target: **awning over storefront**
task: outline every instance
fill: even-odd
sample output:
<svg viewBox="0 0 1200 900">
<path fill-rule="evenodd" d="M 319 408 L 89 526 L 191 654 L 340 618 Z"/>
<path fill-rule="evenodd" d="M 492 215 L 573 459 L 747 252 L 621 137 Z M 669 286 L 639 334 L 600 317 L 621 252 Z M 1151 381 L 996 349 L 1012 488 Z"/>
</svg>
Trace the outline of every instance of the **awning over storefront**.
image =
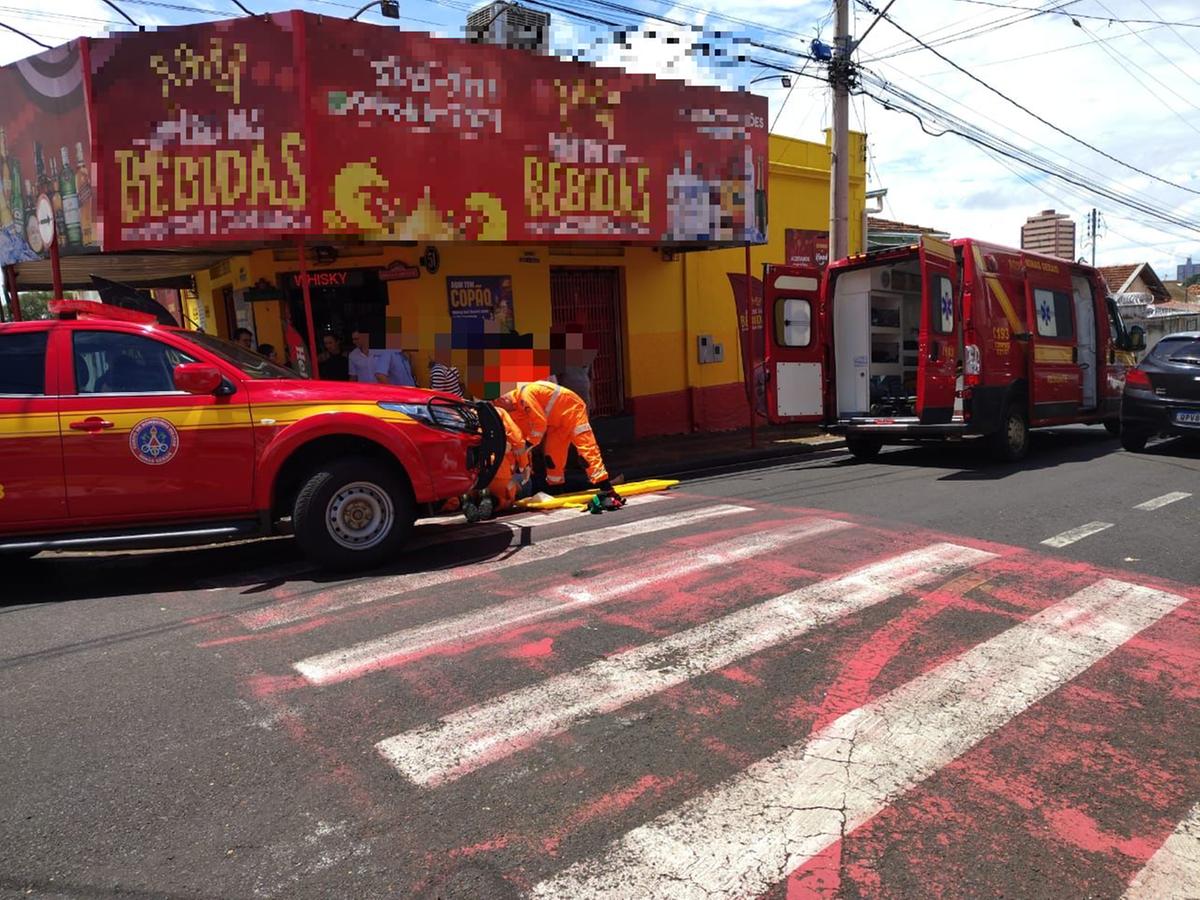
<svg viewBox="0 0 1200 900">
<path fill-rule="evenodd" d="M 112 281 L 140 288 L 164 288 L 187 289 L 193 288 L 193 273 L 216 265 L 229 258 L 229 253 L 200 253 L 132 252 L 122 253 L 63 256 L 61 260 L 63 288 L 67 290 L 95 290 L 93 275 Z M 14 267 L 17 284 L 20 290 L 50 290 L 52 286 L 51 264 L 48 259 L 22 262 Z"/>
<path fill-rule="evenodd" d="M 184 250 L 305 238 L 400 241 L 620 243 L 683 248 L 766 241 L 767 137 L 765 98 L 518 51 L 296 11 L 77 41 L 0 69 L 0 125 L 7 131 L 0 197 L 0 264 L 33 263 L 46 256 L 52 224 L 64 258 L 96 251 Z"/>
</svg>

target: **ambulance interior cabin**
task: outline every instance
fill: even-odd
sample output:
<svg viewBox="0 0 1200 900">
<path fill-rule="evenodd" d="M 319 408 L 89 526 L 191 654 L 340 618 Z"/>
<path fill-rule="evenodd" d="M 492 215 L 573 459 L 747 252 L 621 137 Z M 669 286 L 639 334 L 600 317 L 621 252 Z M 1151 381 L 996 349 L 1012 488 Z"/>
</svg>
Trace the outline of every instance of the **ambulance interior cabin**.
<svg viewBox="0 0 1200 900">
<path fill-rule="evenodd" d="M 835 344 L 837 418 L 865 417 L 907 417 L 916 415 L 918 344 L 921 309 L 921 279 L 918 259 L 915 254 L 910 260 L 894 261 L 844 272 L 835 280 L 832 309 Z"/>
</svg>

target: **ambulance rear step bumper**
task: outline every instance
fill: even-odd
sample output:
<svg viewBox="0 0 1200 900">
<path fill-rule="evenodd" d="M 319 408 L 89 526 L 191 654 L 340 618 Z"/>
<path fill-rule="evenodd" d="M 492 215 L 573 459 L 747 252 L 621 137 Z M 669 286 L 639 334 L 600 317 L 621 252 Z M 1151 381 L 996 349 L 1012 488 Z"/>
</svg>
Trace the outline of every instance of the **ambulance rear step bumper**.
<svg viewBox="0 0 1200 900">
<path fill-rule="evenodd" d="M 901 417 L 881 419 L 863 418 L 842 419 L 827 428 L 830 432 L 849 436 L 873 436 L 891 438 L 938 438 L 961 437 L 975 433 L 967 422 L 960 419 L 945 424 L 922 424 L 917 417 Z"/>
</svg>

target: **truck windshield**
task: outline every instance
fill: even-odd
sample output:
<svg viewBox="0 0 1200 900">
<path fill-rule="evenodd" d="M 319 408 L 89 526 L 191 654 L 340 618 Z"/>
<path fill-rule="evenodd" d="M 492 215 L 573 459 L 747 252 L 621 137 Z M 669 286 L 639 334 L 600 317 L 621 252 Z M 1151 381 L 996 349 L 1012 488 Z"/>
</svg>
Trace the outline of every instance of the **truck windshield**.
<svg viewBox="0 0 1200 900">
<path fill-rule="evenodd" d="M 174 332 L 177 336 L 218 356 L 235 366 L 248 377 L 256 379 L 298 379 L 298 375 L 289 369 L 276 365 L 265 358 L 240 346 L 204 333 L 196 332 Z"/>
</svg>

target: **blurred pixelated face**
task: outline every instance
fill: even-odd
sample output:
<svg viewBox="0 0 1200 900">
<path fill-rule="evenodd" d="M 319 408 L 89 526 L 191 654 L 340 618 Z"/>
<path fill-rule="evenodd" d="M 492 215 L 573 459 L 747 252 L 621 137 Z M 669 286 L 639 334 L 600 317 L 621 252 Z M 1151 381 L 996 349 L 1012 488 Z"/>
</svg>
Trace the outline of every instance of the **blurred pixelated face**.
<svg viewBox="0 0 1200 900">
<path fill-rule="evenodd" d="M 328 334 L 323 336 L 323 344 L 326 351 L 331 354 L 336 355 L 341 353 L 340 341 L 333 335 Z"/>
<path fill-rule="evenodd" d="M 368 352 L 370 348 L 370 342 L 369 333 L 356 331 L 352 333 L 352 342 L 357 349 L 364 354 Z"/>
<path fill-rule="evenodd" d="M 253 339 L 251 335 L 247 333 L 241 333 L 236 339 L 236 343 L 248 350 L 253 350 Z"/>
</svg>

